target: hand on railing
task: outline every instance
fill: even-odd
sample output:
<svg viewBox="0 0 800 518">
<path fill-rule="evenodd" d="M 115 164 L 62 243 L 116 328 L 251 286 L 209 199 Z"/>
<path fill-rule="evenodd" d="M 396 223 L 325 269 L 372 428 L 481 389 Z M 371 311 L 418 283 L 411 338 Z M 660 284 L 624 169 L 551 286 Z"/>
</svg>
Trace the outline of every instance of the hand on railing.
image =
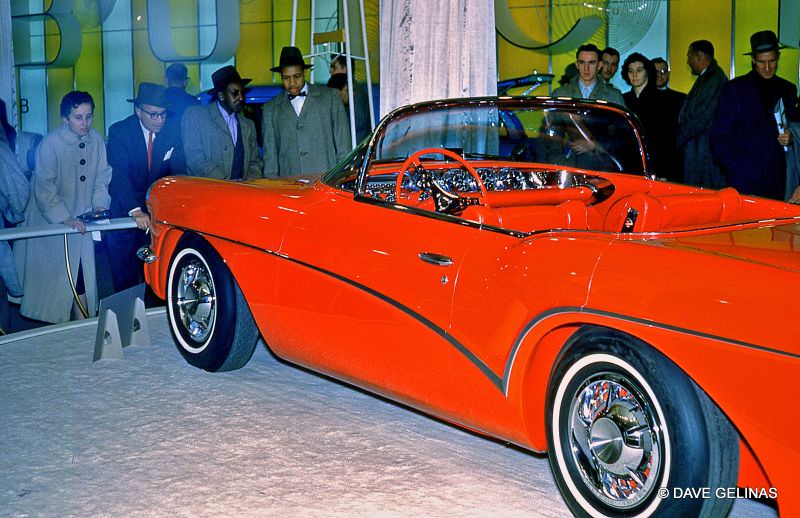
<svg viewBox="0 0 800 518">
<path fill-rule="evenodd" d="M 86 233 L 86 224 L 82 221 L 76 218 L 69 218 L 63 223 L 69 226 L 76 230 L 82 234 Z"/>
<path fill-rule="evenodd" d="M 139 229 L 149 233 L 150 229 L 151 220 L 149 215 L 140 210 L 135 210 L 131 215 Z"/>
</svg>

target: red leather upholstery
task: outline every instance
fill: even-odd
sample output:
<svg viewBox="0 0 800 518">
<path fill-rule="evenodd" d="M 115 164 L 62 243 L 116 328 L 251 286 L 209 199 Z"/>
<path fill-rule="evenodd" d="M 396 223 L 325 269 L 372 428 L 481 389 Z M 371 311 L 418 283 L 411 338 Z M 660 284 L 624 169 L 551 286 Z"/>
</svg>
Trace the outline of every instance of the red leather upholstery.
<svg viewBox="0 0 800 518">
<path fill-rule="evenodd" d="M 656 197 L 639 193 L 624 198 L 616 202 L 607 213 L 603 226 L 604 230 L 615 232 L 622 232 L 631 209 L 638 211 L 632 232 L 650 232 L 676 230 L 732 221 L 741 217 L 742 200 L 737 191 L 729 187 L 719 191 L 705 191 L 688 194 L 675 194 Z"/>
</svg>

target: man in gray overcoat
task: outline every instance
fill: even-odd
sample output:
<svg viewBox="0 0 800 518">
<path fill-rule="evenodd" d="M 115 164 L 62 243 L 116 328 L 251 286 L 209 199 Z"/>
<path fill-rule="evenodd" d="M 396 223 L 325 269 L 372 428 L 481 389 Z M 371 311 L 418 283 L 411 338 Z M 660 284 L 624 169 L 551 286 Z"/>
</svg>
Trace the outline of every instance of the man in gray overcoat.
<svg viewBox="0 0 800 518">
<path fill-rule="evenodd" d="M 714 48 L 711 42 L 704 40 L 699 40 L 690 44 L 687 54 L 687 63 L 690 67 L 693 75 L 698 77 L 688 94 L 679 113 L 676 146 L 683 156 L 684 183 L 717 189 L 725 187 L 725 182 L 721 171 L 712 157 L 709 132 L 722 88 L 728 78 L 714 59 Z"/>
<path fill-rule="evenodd" d="M 61 100 L 61 114 L 64 124 L 53 130 L 42 141 L 36 153 L 36 168 L 31 180 L 31 195 L 26 209 L 24 225 L 67 224 L 82 233 L 68 235 L 69 262 L 73 283 L 84 287 L 86 307 L 89 316 L 95 316 L 97 311 L 97 296 L 93 239 L 85 225 L 76 217 L 86 212 L 105 210 L 110 206 L 108 187 L 111 177 L 111 169 L 107 162 L 103 137 L 92 127 L 94 101 L 87 92 L 70 92 Z M 65 262 L 64 241 L 62 235 L 17 241 L 15 245 L 17 267 L 23 284 L 24 294 L 20 312 L 26 317 L 46 322 L 56 323 L 69 321 L 74 300 Z"/>
<path fill-rule="evenodd" d="M 274 177 L 328 171 L 351 151 L 351 143 L 348 119 L 338 92 L 328 87 L 305 83 L 305 70 L 312 67 L 304 62 L 301 52 L 295 47 L 283 47 L 278 65 L 270 70 L 280 73 L 284 90 L 263 107 L 262 122 L 264 165 L 264 177 Z"/>
<path fill-rule="evenodd" d="M 216 101 L 204 106 L 188 106 L 181 120 L 181 138 L 184 150 L 187 171 L 189 175 L 221 179 L 257 178 L 262 176 L 262 161 L 258 150 L 255 126 L 253 122 L 241 114 L 244 104 L 244 88 L 251 80 L 241 78 L 235 67 L 228 65 L 217 70 L 211 75 L 214 86 L 211 92 Z"/>
</svg>

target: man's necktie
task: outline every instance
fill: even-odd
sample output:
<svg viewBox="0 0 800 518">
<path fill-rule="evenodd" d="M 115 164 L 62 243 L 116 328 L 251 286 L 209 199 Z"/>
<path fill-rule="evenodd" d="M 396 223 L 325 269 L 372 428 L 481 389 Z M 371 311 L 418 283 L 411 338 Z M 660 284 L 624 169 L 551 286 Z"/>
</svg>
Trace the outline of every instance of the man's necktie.
<svg viewBox="0 0 800 518">
<path fill-rule="evenodd" d="M 149 130 L 148 135 L 147 152 L 147 156 L 148 170 L 152 169 L 151 168 L 152 153 L 153 141 L 153 132 Z"/>
<path fill-rule="evenodd" d="M 288 94 L 288 100 L 291 101 L 297 97 L 305 97 L 307 96 L 307 92 L 302 91 L 295 95 L 292 94 Z"/>
</svg>

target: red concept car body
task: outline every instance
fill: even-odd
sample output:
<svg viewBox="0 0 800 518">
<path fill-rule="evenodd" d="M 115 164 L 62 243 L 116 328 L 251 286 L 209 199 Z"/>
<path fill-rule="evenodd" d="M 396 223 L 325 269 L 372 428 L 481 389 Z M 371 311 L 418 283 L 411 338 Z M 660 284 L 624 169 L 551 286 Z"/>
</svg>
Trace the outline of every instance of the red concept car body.
<svg viewBox="0 0 800 518">
<path fill-rule="evenodd" d="M 394 111 L 338 167 L 319 176 L 230 182 L 186 177 L 165 178 L 152 187 L 148 201 L 154 223 L 146 273 L 150 287 L 167 301 L 168 317 L 178 349 L 191 364 L 211 371 L 236 369 L 248 362 L 260 334 L 278 357 L 364 388 L 456 424 L 538 452 L 547 452 L 559 488 L 574 514 L 589 516 L 725 515 L 736 496 L 775 498 L 782 514 L 800 514 L 795 466 L 800 464 L 800 419 L 791 411 L 800 364 L 800 323 L 792 315 L 800 288 L 800 206 L 744 196 L 731 189 L 715 191 L 657 181 L 648 176 L 647 152 L 635 117 L 609 104 L 548 99 L 490 98 L 423 103 Z M 687 498 L 687 488 L 706 489 L 708 498 Z"/>
</svg>

